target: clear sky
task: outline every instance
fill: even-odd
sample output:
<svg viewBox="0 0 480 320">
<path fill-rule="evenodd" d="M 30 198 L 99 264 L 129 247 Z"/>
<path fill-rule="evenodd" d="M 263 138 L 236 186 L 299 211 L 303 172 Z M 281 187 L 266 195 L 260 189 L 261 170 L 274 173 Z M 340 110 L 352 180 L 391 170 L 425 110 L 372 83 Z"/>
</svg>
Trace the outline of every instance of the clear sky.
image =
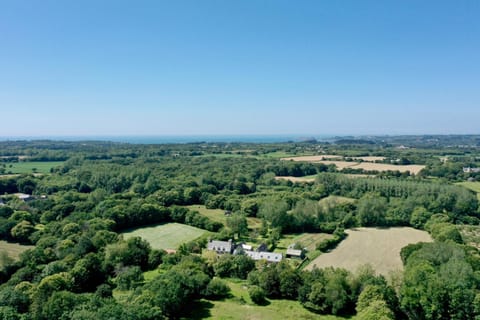
<svg viewBox="0 0 480 320">
<path fill-rule="evenodd" d="M 65 0 L 0 0 L 0 136 L 71 135 L 162 135 L 225 134 L 365 134 L 480 133 L 480 0 L 451 0 L 374 0 L 327 1 L 237 0 L 148 1 L 94 0 L 69 1 Z"/>
</svg>

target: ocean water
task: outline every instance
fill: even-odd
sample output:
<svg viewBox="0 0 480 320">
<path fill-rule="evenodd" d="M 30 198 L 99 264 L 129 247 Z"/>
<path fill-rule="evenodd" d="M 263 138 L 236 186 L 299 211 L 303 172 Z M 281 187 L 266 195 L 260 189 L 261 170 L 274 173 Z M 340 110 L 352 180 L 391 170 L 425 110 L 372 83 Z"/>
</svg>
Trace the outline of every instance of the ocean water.
<svg viewBox="0 0 480 320">
<path fill-rule="evenodd" d="M 137 144 L 155 144 L 186 143 L 209 142 L 221 142 L 228 143 L 233 142 L 256 143 L 277 143 L 293 141 L 296 142 L 314 138 L 320 141 L 326 141 L 332 138 L 334 135 L 312 135 L 307 134 L 303 135 L 300 134 L 296 135 L 184 135 L 140 136 L 129 135 L 121 136 L 22 136 L 0 137 L 0 141 L 31 140 L 43 140 L 66 141 L 106 141 L 126 143 Z"/>
</svg>

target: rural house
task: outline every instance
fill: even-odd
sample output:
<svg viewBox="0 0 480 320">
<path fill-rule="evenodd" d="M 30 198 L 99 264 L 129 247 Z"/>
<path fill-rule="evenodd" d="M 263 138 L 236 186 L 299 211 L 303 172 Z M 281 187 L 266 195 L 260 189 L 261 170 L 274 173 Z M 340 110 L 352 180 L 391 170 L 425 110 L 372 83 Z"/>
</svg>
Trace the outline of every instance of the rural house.
<svg viewBox="0 0 480 320">
<path fill-rule="evenodd" d="M 259 252 L 255 251 L 245 250 L 244 253 L 251 258 L 256 261 L 261 260 L 265 260 L 269 262 L 280 262 L 283 258 L 282 254 L 280 253 L 266 252 Z"/>
<path fill-rule="evenodd" d="M 209 250 L 214 251 L 218 254 L 226 254 L 224 253 L 232 254 L 235 246 L 234 245 L 231 239 L 228 241 L 210 240 L 207 246 L 208 251 Z"/>
</svg>

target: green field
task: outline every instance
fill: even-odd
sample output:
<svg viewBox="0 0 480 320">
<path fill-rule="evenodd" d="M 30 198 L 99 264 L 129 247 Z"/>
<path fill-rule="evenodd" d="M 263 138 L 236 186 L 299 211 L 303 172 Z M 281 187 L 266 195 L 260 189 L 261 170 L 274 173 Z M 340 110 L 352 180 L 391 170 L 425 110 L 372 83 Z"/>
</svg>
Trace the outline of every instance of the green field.
<svg viewBox="0 0 480 320">
<path fill-rule="evenodd" d="M 330 234 L 322 233 L 304 233 L 295 235 L 291 234 L 282 236 L 277 245 L 276 251 L 280 252 L 284 252 L 288 247 L 290 245 L 295 243 L 299 243 L 305 248 L 309 251 L 313 251 L 316 249 L 316 245 L 322 241 L 334 237 Z"/>
<path fill-rule="evenodd" d="M 202 300 L 193 304 L 191 314 L 186 319 L 228 319 L 232 320 L 253 319 L 265 320 L 274 319 L 310 319 L 331 320 L 346 319 L 333 316 L 322 316 L 311 312 L 304 308 L 298 301 L 286 300 L 269 300 L 266 306 L 258 306 L 253 303 L 249 297 L 247 283 L 246 281 L 232 280 L 226 280 L 231 290 L 231 296 L 225 300 L 217 301 Z"/>
<path fill-rule="evenodd" d="M 176 249 L 183 243 L 191 241 L 207 233 L 207 231 L 187 225 L 176 223 L 169 223 L 148 227 L 140 228 L 130 231 L 122 233 L 125 239 L 138 236 L 149 242 L 153 249 Z"/>
<path fill-rule="evenodd" d="M 203 205 L 191 205 L 186 207 L 191 210 L 197 211 L 202 215 L 207 217 L 213 221 L 219 222 L 225 225 L 226 225 L 227 216 L 225 216 L 225 211 L 220 209 L 208 209 Z M 247 217 L 247 221 L 249 229 L 256 229 L 260 227 L 261 225 L 261 220 L 258 218 L 251 217 Z"/>
<path fill-rule="evenodd" d="M 351 203 L 355 201 L 356 201 L 356 199 L 345 197 L 330 195 L 332 196 L 329 196 L 320 200 L 319 202 L 320 206 L 323 206 L 324 208 L 328 206 L 335 206 L 339 204 L 346 203 Z"/>
<path fill-rule="evenodd" d="M 51 168 L 56 167 L 64 163 L 61 161 L 37 162 L 33 162 L 28 162 L 5 163 L 5 174 L 13 174 L 36 173 L 44 173 L 42 174 L 50 173 Z"/>
<path fill-rule="evenodd" d="M 21 253 L 29 249 L 34 248 L 33 246 L 20 245 L 20 244 L 15 243 L 11 243 L 1 240 L 0 241 L 0 252 L 5 252 L 9 255 L 8 256 L 12 258 L 17 259 Z"/>
<path fill-rule="evenodd" d="M 456 183 L 456 184 L 464 187 L 477 193 L 477 197 L 480 201 L 480 182 L 463 182 L 459 183 Z"/>
</svg>

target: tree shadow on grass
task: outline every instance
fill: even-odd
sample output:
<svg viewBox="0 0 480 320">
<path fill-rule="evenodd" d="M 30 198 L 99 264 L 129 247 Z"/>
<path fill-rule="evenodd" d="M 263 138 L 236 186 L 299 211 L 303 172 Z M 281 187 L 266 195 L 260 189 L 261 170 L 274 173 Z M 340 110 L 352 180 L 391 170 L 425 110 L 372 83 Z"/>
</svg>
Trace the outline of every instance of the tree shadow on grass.
<svg viewBox="0 0 480 320">
<path fill-rule="evenodd" d="M 263 301 L 255 303 L 255 305 L 262 306 L 267 306 L 271 304 L 271 302 L 269 300 L 265 299 Z"/>
<path fill-rule="evenodd" d="M 211 313 L 210 309 L 214 307 L 214 304 L 209 301 L 205 300 L 200 300 L 192 302 L 191 307 L 184 315 L 181 319 L 202 319 L 211 317 Z"/>
</svg>

